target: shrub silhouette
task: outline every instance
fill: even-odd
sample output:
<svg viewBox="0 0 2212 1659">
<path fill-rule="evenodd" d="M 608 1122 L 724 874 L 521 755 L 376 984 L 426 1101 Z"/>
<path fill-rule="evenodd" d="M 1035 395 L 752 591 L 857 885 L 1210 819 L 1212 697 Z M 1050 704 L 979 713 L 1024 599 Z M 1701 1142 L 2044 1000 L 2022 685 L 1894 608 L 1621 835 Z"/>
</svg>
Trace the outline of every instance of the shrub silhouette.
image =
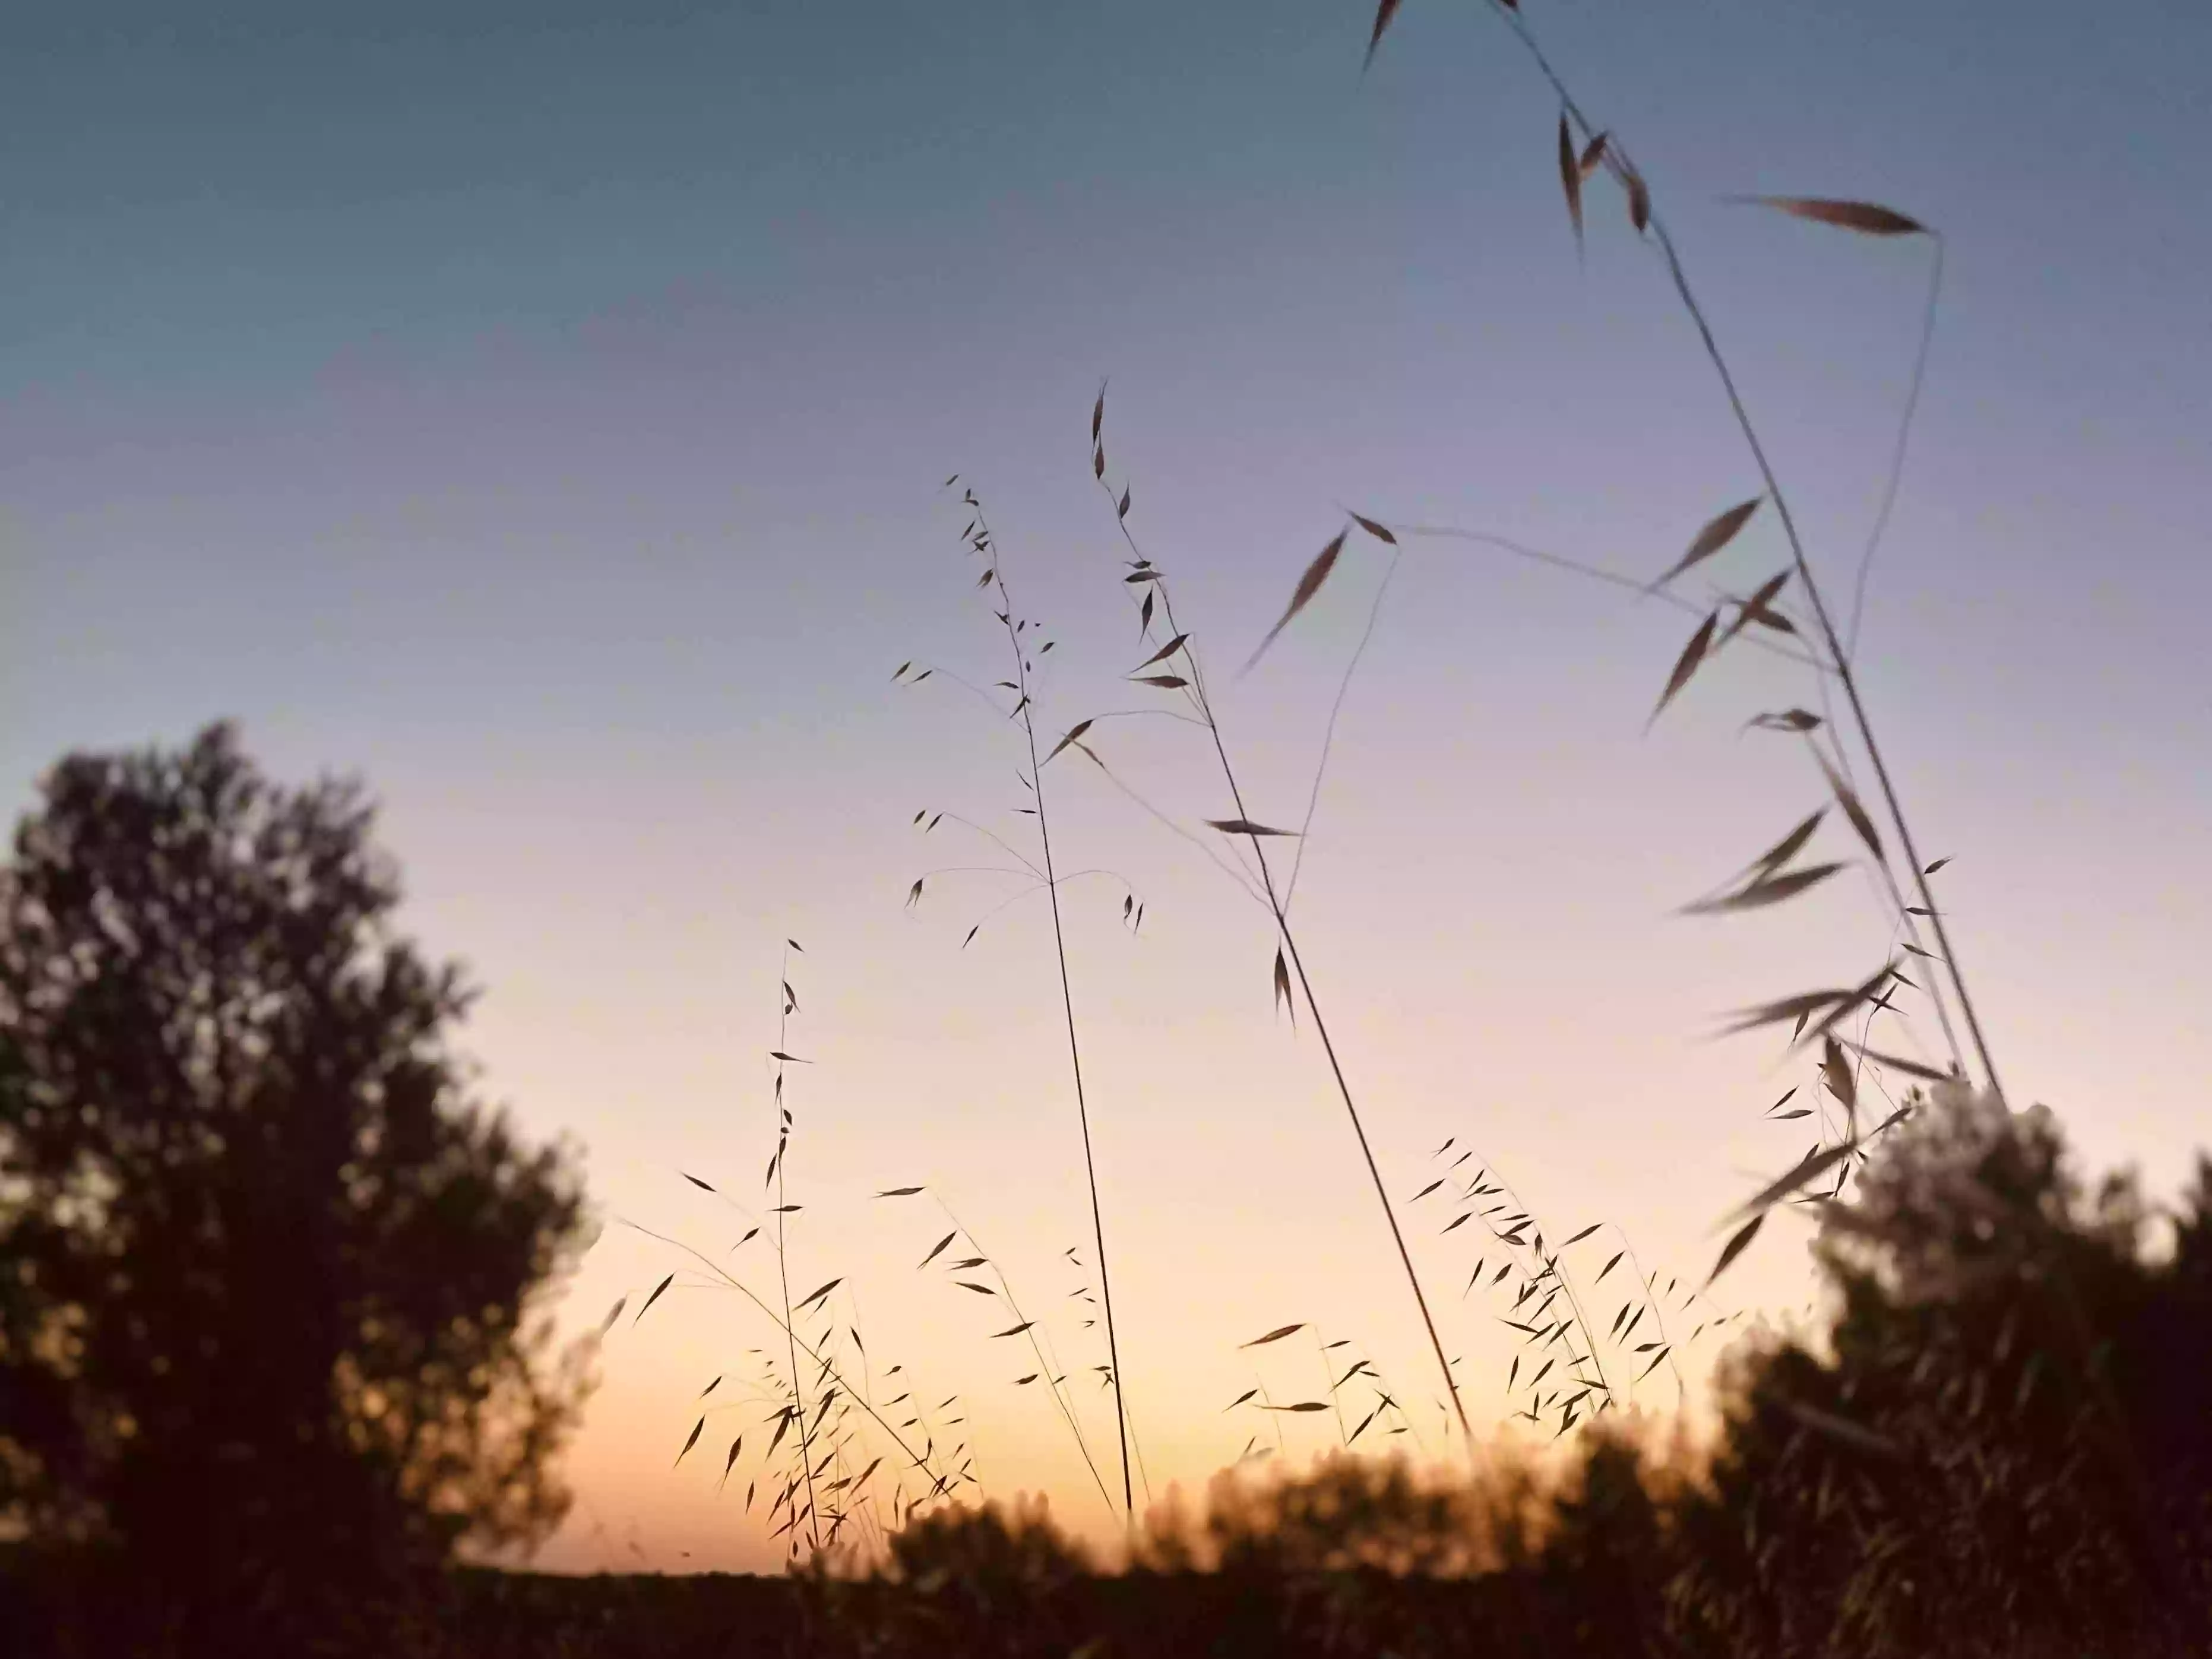
<svg viewBox="0 0 2212 1659">
<path fill-rule="evenodd" d="M 77 1638 L 97 1647 L 245 1652 L 232 1638 L 331 1636 L 338 1609 L 382 1601 L 468 1539 L 493 1545 L 535 1540 L 566 1505 L 550 1463 L 580 1400 L 580 1354 L 552 1355 L 546 1329 L 525 1323 L 530 1297 L 578 1244 L 582 1198 L 563 1153 L 520 1144 L 502 1116 L 472 1099 L 446 1036 L 469 1001 L 454 967 L 432 965 L 391 930 L 398 884 L 369 842 L 373 814 L 355 786 L 273 787 L 217 725 L 179 752 L 70 756 L 52 771 L 0 876 L 0 1511 L 40 1550 L 106 1565 L 129 1591 L 88 1599 Z M 125 1606 L 143 1618 L 125 1632 L 108 1621 Z"/>
<path fill-rule="evenodd" d="M 1796 1656 L 2177 1656 L 2212 1651 L 2212 1425 L 2201 1386 L 2212 1357 L 2212 1163 L 2203 1163 L 2164 1241 L 2131 1175 L 2083 1184 L 2048 1111 L 2013 1114 L 1989 1096 L 1941 1087 L 1878 1143 L 1848 1199 L 1819 1203 L 1818 1261 L 1836 1297 L 1833 1321 L 1814 1338 L 1749 1340 L 1732 1358 L 1718 1441 L 1697 1455 L 1607 1413 L 1571 1442 L 1566 1468 L 1548 1475 L 1519 1455 L 1495 1455 L 1477 1481 L 1346 1454 L 1273 1482 L 1217 1476 L 1201 1510 L 1156 1512 L 1126 1576 L 1100 1579 L 1041 1516 L 949 1510 L 899 1540 L 899 1573 L 847 1598 L 838 1638 L 857 1652 L 1065 1653 L 1088 1639 L 1097 1652 L 1441 1655 L 1472 1651 L 1790 1659 Z M 890 1592 L 921 1590 L 925 1612 Z"/>
<path fill-rule="evenodd" d="M 2091 1193 L 2071 1170 L 2055 1120 L 2042 1108 L 2015 1115 L 1990 1097 L 1942 1088 L 1868 1167 L 1852 1200 L 1825 1208 L 1818 1255 L 1840 1307 L 1822 1343 L 1771 1342 L 1743 1353 L 1735 1368 L 1725 1436 L 1703 1495 L 1678 1511 L 1674 1623 L 1699 1650 L 1727 1654 L 1977 1655 L 2203 1652 L 2212 1627 L 2212 1422 L 2202 1389 L 2212 1334 L 2212 1164 L 2202 1164 L 2167 1251 L 2151 1249 L 2149 1211 L 2132 1176 L 2112 1176 Z"/>
</svg>

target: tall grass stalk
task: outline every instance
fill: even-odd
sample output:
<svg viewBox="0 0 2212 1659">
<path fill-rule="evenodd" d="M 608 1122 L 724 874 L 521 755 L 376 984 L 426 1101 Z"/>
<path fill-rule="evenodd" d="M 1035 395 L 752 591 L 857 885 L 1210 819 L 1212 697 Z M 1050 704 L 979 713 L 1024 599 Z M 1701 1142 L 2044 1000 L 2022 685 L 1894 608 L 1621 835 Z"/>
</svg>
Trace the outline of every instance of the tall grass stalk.
<svg viewBox="0 0 2212 1659">
<path fill-rule="evenodd" d="M 1808 556 L 1794 513 L 1705 310 L 1691 283 L 1666 220 L 1651 200 L 1650 187 L 1616 131 L 1598 127 L 1586 116 L 1515 3 L 1490 0 L 1491 8 L 1513 33 L 1561 102 L 1562 111 L 1588 148 L 1604 137 L 1599 162 L 1628 194 L 1632 214 L 1660 253 L 1674 290 L 1698 333 L 1704 353 L 1720 381 L 1733 417 L 1772 502 L 1830 670 L 1843 691 L 1856 733 L 1871 764 L 1885 811 L 1931 929 L 1989 1088 L 2004 1097 L 1987 1036 L 1929 881 L 1929 874 L 1863 697 L 1852 660 Z M 1877 234 L 1925 234 L 1936 249 L 1933 283 L 1941 282 L 1941 233 L 1893 215 L 1895 228 L 1885 224 Z M 1913 911 L 1905 904 L 1886 855 L 1871 841 L 1869 848 L 1909 929 Z M 1879 222 L 1830 218 L 1829 222 L 1860 229 Z M 1917 368 L 1913 397 L 1907 405 L 1906 422 L 1917 401 Z M 1838 764 L 1848 769 L 1848 757 L 1838 744 Z M 1925 364 L 1924 333 L 1919 366 Z"/>
<path fill-rule="evenodd" d="M 1004 634 L 1013 670 L 1008 685 L 1018 696 L 1012 715 L 1020 725 L 1030 764 L 1024 781 L 1032 798 L 1042 867 L 1041 875 L 1052 921 L 1054 953 L 1082 1147 L 1094 1246 L 1097 1255 L 1117 1435 L 1124 1524 L 1132 1528 L 1136 1523 L 1127 1408 L 1115 1316 L 1079 1036 L 1074 1006 L 1052 828 L 1037 738 L 1031 663 L 1020 636 L 1028 623 L 1017 616 L 1006 574 L 1004 553 L 990 527 L 986 511 L 972 488 L 963 488 L 963 501 L 975 517 L 966 538 L 969 548 L 987 562 L 980 586 L 995 593 L 999 604 L 994 613 Z"/>
<path fill-rule="evenodd" d="M 812 1440 L 797 1361 L 797 1340 L 792 1328 L 792 1309 L 786 1244 L 786 1224 L 788 1211 L 785 1179 L 793 1117 L 784 1100 L 789 1018 L 797 1005 L 790 986 L 790 941 L 787 943 L 780 965 L 778 1037 L 775 1051 L 774 1097 L 778 1115 L 778 1141 L 772 1164 L 775 1182 L 775 1249 L 794 1403 L 808 1503 L 808 1540 L 811 1552 L 820 1552 L 819 1521 L 812 1474 Z"/>
<path fill-rule="evenodd" d="M 1316 1031 L 1460 1425 L 1471 1461 L 1479 1455 L 1479 1448 L 1419 1276 L 1385 1186 L 1355 1097 L 1315 992 L 1288 911 L 1285 896 L 1268 860 L 1264 840 L 1283 833 L 1258 824 L 1252 817 L 1225 742 L 1195 647 L 1176 618 L 1170 586 L 1164 575 L 1143 554 L 1127 525 L 1130 496 L 1126 487 L 1118 499 L 1105 479 L 1103 424 L 1104 395 L 1103 387 L 1092 412 L 1093 477 L 1114 508 L 1117 529 L 1134 562 L 1125 585 L 1146 590 L 1139 604 L 1142 638 L 1151 640 L 1152 594 L 1158 595 L 1160 615 L 1171 639 L 1144 666 L 1182 665 L 1188 673 L 1154 677 L 1176 683 L 1163 689 L 1183 692 L 1207 736 L 1234 810 L 1233 818 L 1212 822 L 1224 833 L 1249 840 L 1257 866 L 1260 888 L 1280 940 L 1276 969 L 1279 994 L 1287 995 L 1285 955 Z M 1079 741 L 1077 745 L 1103 769 L 1094 750 Z"/>
</svg>

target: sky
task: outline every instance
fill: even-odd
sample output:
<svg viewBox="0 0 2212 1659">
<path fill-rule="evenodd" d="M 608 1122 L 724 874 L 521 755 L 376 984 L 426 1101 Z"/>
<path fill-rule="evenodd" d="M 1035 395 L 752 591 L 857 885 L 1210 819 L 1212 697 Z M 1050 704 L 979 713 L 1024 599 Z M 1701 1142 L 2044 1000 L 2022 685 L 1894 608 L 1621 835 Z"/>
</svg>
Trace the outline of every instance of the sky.
<svg viewBox="0 0 2212 1659">
<path fill-rule="evenodd" d="M 1370 10 L 1352 0 L 1092 6 L 530 2 L 82 4 L 5 25 L 0 118 L 0 761 L 11 814 L 68 750 L 180 740 L 225 716 L 277 776 L 362 775 L 406 879 L 405 927 L 485 988 L 464 1042 L 530 1133 L 576 1145 L 605 1227 L 560 1304 L 574 1333 L 688 1260 L 625 1220 L 692 1243 L 766 1294 L 773 1264 L 742 1232 L 775 1137 L 767 1050 L 792 1049 L 791 1271 L 933 1395 L 961 1395 L 979 1474 L 1103 1536 L 1110 1513 L 982 1302 L 914 1265 L 957 1212 L 1077 1368 L 1097 1363 L 1063 1249 L 1092 1252 L 1048 913 L 981 831 L 1028 844 L 1017 729 L 987 706 L 1005 658 L 961 545 L 956 471 L 984 498 L 1018 606 L 1056 641 L 1038 683 L 1042 726 L 1170 702 L 1125 678 L 1141 659 L 1111 507 L 1091 477 L 1086 419 L 1105 380 L 1108 473 L 1201 653 L 1254 817 L 1296 824 L 1389 553 L 1356 536 L 1322 592 L 1249 674 L 1241 668 L 1345 514 L 1493 533 L 1646 579 L 1759 482 L 1694 336 L 1609 184 L 1591 182 L 1580 256 L 1559 197 L 1553 94 L 1486 6 L 1411 0 L 1363 77 Z M 2208 85 L 2212 15 L 2175 0 L 1528 4 L 1582 106 L 1632 145 L 1738 376 L 1825 582 L 1846 593 L 1881 500 L 1929 292 L 1930 242 L 1859 239 L 1725 202 L 1746 191 L 1872 198 L 1942 231 L 1944 287 L 1895 509 L 1870 576 L 1857 667 L 1901 793 L 2011 1093 L 2051 1104 L 2093 1167 L 2132 1163 L 2171 1192 L 2203 1136 L 2212 915 L 2212 613 Z M 1703 1278 L 1728 1210 L 1807 1144 L 1761 1113 L 1808 1069 L 1759 1037 L 1710 1040 L 1719 1013 L 1879 964 L 1890 922 L 1856 874 L 1784 909 L 1719 921 L 1677 915 L 1824 798 L 1804 756 L 1742 721 L 1812 695 L 1802 669 L 1737 648 L 1703 672 L 1647 734 L 1643 724 L 1694 617 L 1473 543 L 1407 538 L 1338 717 L 1291 918 L 1392 1195 L 1418 1191 L 1447 1136 L 1507 1179 L 1555 1237 L 1601 1221 L 1663 1279 Z M 1045 771 L 1063 902 L 1127 1395 L 1149 1487 L 1192 1486 L 1276 1425 L 1225 1402 L 1325 1384 L 1314 1336 L 1241 1352 L 1249 1336 L 1295 1321 L 1369 1355 L 1410 1401 L 1435 1395 L 1419 1324 L 1312 1025 L 1271 1004 L 1272 924 L 1202 850 L 1228 804 L 1200 732 L 1143 716 L 1100 723 L 1101 758 L 1185 838 L 1071 753 Z M 770 1568 L 783 1548 L 714 1477 L 775 1328 L 693 1274 L 609 1334 L 570 1471 L 580 1501 L 543 1565 Z M 1479 1422 L 1504 1418 L 1510 1350 L 1443 1211 L 1406 1205 L 1410 1240 Z M 1769 1227 L 1714 1296 L 1779 1320 L 1812 1294 L 1804 1226 Z M 1787 554 L 1770 509 L 1685 589 L 1745 591 Z M 705 1452 L 676 1461 L 701 1389 L 721 1374 Z M 1333 1420 L 1281 1419 L 1286 1460 L 1334 1441 Z M 786 939 L 799 1012 L 779 1037 Z M 1891 1041 L 1939 1053 L 1924 1012 Z M 1692 1393 L 1718 1345 L 1681 1349 Z"/>
</svg>

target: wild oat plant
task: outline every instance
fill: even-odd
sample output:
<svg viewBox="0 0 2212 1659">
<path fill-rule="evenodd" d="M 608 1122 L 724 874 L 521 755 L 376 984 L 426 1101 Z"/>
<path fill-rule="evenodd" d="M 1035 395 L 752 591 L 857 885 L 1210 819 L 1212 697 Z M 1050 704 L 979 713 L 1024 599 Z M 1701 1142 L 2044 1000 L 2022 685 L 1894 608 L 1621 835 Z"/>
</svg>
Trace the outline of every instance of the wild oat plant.
<svg viewBox="0 0 2212 1659">
<path fill-rule="evenodd" d="M 876 1373 L 841 1275 L 792 1300 L 788 1224 L 805 1208 L 788 1197 L 787 1174 L 796 1121 L 787 1097 L 788 1068 L 813 1063 L 789 1051 L 791 1018 L 799 1012 L 791 957 L 804 951 L 796 940 L 787 940 L 779 979 L 778 1041 L 769 1054 L 776 1136 L 762 1181 L 770 1204 L 764 1218 L 702 1177 L 684 1171 L 684 1179 L 751 1224 L 726 1254 L 731 1255 L 761 1237 L 775 1256 L 775 1301 L 758 1294 L 720 1262 L 673 1237 L 632 1222 L 625 1224 L 690 1255 L 699 1271 L 691 1284 L 738 1292 L 772 1322 L 782 1339 L 781 1353 L 749 1346 L 742 1355 L 746 1374 L 719 1373 L 700 1391 L 701 1411 L 675 1459 L 678 1466 L 698 1446 L 712 1416 L 737 1416 L 748 1424 L 728 1443 L 717 1486 L 727 1486 L 752 1434 L 760 1461 L 745 1485 L 745 1511 L 765 1492 L 771 1539 L 786 1539 L 788 1557 L 879 1556 L 887 1538 L 927 1506 L 980 1486 L 965 1438 L 951 1432 L 965 1425 L 957 1394 L 926 1407 L 901 1363 Z M 631 1322 L 638 1322 L 678 1279 L 672 1271 L 654 1286 Z M 603 1338 L 626 1305 L 618 1300 L 600 1328 Z M 727 1381 L 733 1385 L 715 1405 L 704 1406 Z"/>
</svg>

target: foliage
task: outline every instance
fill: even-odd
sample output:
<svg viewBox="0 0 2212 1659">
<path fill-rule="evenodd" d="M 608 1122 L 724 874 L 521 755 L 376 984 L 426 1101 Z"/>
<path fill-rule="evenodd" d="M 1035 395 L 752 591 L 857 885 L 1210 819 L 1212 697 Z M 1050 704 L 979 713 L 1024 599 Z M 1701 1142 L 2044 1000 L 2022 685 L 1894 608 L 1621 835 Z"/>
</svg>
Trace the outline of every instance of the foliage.
<svg viewBox="0 0 2212 1659">
<path fill-rule="evenodd" d="M 2114 1176 L 2089 1191 L 2069 1169 L 2056 1124 L 2045 1110 L 2013 1115 L 1989 1097 L 1942 1089 L 1933 1109 L 1915 1113 L 1847 1204 L 1824 1208 L 1819 1253 L 1840 1305 L 1821 1350 L 1793 1341 L 1752 1349 L 1736 1366 L 1725 1438 L 1705 1497 L 1681 1512 L 1680 1562 L 1671 1591 L 1678 1622 L 1717 1652 L 1881 1655 L 2198 1651 L 2212 1629 L 2212 1441 L 2199 1380 L 2212 1358 L 2212 1164 L 2203 1164 L 2168 1248 L 2154 1248 L 2151 1213 L 2131 1176 Z"/>
<path fill-rule="evenodd" d="M 54 768 L 0 878 L 0 1510 L 40 1545 L 88 1545 L 131 1577 L 134 1600 L 188 1646 L 211 1640 L 205 1619 L 313 1620 L 305 1587 L 391 1582 L 446 1560 L 459 1543 L 527 1544 L 556 1523 L 567 1502 L 551 1465 L 581 1397 L 580 1352 L 556 1355 L 529 1300 L 579 1245 L 583 1200 L 565 1154 L 519 1142 L 503 1115 L 475 1100 L 447 1037 L 470 1000 L 455 967 L 434 965 L 392 930 L 398 882 L 369 841 L 374 813 L 354 785 L 273 786 L 219 725 L 179 751 L 72 755 Z"/>
</svg>

